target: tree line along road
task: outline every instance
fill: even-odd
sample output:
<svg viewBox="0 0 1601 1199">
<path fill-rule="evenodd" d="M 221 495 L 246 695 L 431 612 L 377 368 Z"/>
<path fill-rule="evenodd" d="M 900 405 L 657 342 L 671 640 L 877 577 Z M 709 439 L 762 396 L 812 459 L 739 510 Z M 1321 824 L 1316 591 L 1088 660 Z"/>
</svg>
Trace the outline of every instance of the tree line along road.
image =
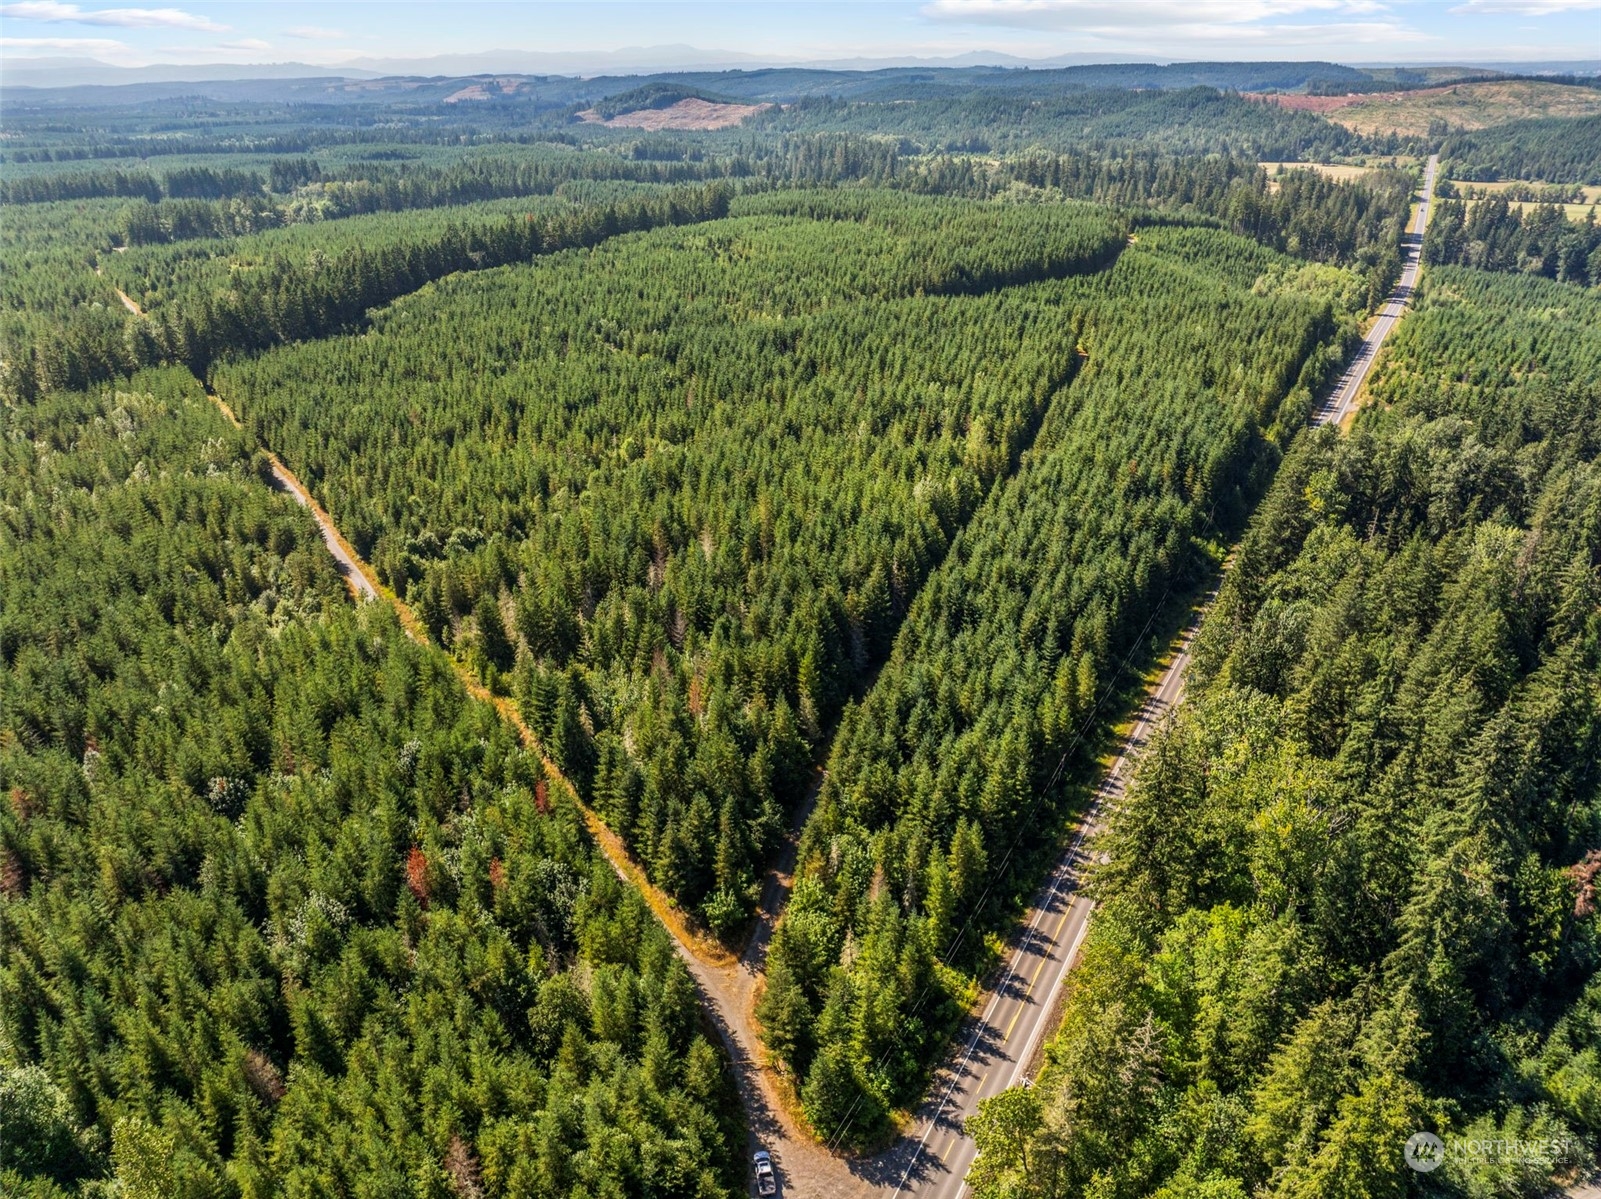
<svg viewBox="0 0 1601 1199">
<path fill-rule="evenodd" d="M 1093 905 L 1077 892 L 1087 860 L 1086 850 L 1105 812 L 1117 803 L 1127 787 L 1132 765 L 1149 737 L 1182 698 L 1190 645 L 1216 589 L 1193 612 L 1178 640 L 1173 657 L 1141 705 L 1134 724 L 1083 817 L 1069 847 L 1042 886 L 996 987 L 988 994 L 981 1014 L 960 1033 L 953 1060 L 937 1080 L 912 1131 L 863 1172 L 891 1194 L 929 1199 L 960 1199 L 977 1148 L 963 1126 L 982 1100 L 1028 1079 L 1063 983 L 1088 928 Z M 1407 309 L 1420 273 L 1422 240 L 1438 169 L 1438 155 L 1429 158 L 1416 211 L 1403 238 L 1403 267 L 1396 285 L 1376 315 L 1355 355 L 1311 420 L 1315 425 L 1346 423 L 1382 345 Z M 811 1195 L 804 1179 L 791 1179 L 790 1194 Z"/>
</svg>

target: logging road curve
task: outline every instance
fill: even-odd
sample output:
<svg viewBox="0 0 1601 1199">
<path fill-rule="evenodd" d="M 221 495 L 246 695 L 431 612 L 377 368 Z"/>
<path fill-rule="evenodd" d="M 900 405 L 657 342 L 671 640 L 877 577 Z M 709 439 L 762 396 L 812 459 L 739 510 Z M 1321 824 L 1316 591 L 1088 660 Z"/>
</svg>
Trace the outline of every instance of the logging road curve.
<svg viewBox="0 0 1601 1199">
<path fill-rule="evenodd" d="M 747 1150 L 763 1147 L 771 1152 L 783 1178 L 807 1181 L 785 1188 L 786 1195 L 846 1199 L 869 1191 L 845 1164 L 800 1128 L 785 1107 L 778 1077 L 767 1061 L 755 1031 L 753 1010 L 768 936 L 789 894 L 800 827 L 810 807 L 810 799 L 795 819 L 784 847 L 766 879 L 755 928 L 747 953 L 739 960 L 688 925 L 681 910 L 646 878 L 643 868 L 592 809 L 579 802 L 586 824 L 616 873 L 640 891 L 673 938 L 675 947 L 698 986 L 704 1015 L 720 1039 L 731 1063 L 749 1129 Z M 409 634 L 425 645 L 429 639 L 415 615 L 400 598 L 378 584 L 376 575 L 340 532 L 331 515 L 270 449 L 268 453 L 274 484 L 311 512 L 345 581 L 357 601 L 382 599 L 392 605 Z M 547 774 L 578 795 L 544 751 L 510 699 L 490 694 L 462 663 L 450 660 L 468 692 L 494 705 L 528 747 L 540 753 Z M 239 418 L 219 395 L 207 388 L 208 398 L 231 424 L 240 428 Z"/>
</svg>

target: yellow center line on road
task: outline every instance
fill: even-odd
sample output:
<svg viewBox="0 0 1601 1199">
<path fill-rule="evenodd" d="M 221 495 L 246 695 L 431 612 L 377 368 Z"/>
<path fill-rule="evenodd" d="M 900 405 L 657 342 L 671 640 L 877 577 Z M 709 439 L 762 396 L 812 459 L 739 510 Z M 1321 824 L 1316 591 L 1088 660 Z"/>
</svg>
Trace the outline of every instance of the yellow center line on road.
<svg viewBox="0 0 1601 1199">
<path fill-rule="evenodd" d="M 1057 924 L 1051 935 L 1050 942 L 1053 947 L 1059 945 L 1059 936 L 1071 913 L 1072 903 L 1070 899 L 1066 909 Z M 1050 958 L 1048 950 L 1042 957 L 1041 962 L 1030 981 L 1024 996 L 1031 996 L 1033 989 Z"/>
<path fill-rule="evenodd" d="M 1007 1028 L 1002 1039 L 1003 1044 L 1009 1040 L 1032 994 L 1033 990 L 1050 959 L 1050 948 L 1048 947 L 1041 953 L 1041 960 L 1024 991 L 1017 1010 Z M 1051 934 L 1049 945 L 1054 946 L 1058 941 L 1060 933 L 1070 916 L 1072 904 L 1070 899 L 1067 909 L 1059 919 L 1055 929 Z"/>
<path fill-rule="evenodd" d="M 1019 1003 L 1018 1007 L 1007 1027 L 1001 1041 L 1003 1045 L 1010 1040 L 1013 1031 L 1026 1006 L 1027 993 L 1025 991 L 1024 1001 Z"/>
</svg>

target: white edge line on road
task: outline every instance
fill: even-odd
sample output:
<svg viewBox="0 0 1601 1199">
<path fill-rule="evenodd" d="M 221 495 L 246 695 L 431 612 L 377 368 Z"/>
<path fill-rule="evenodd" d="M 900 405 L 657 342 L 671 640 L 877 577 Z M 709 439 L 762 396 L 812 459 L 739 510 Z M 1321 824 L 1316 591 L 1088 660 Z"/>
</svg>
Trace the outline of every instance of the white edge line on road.
<svg viewBox="0 0 1601 1199">
<path fill-rule="evenodd" d="M 1086 903 L 1089 907 L 1063 959 L 1063 968 L 1058 972 L 1042 1002 L 1042 1012 L 1024 1050 L 1016 1060 L 1012 1075 L 1007 1084 L 1008 1088 L 1015 1085 L 1019 1076 L 1034 1053 L 1039 1040 L 1049 1021 L 1048 1017 L 1071 969 L 1074 958 L 1087 934 L 1094 904 L 1086 899 Z"/>
<path fill-rule="evenodd" d="M 991 997 L 990 1001 L 975 1028 L 974 1032 L 937 1108 L 931 1117 L 894 1193 L 898 1195 L 902 1193 L 912 1170 L 920 1159 L 929 1136 L 941 1117 L 953 1091 L 965 1072 L 977 1041 L 988 1024 L 990 1013 L 998 1002 L 1005 983 L 1010 980 L 1012 971 L 1009 965 L 1007 974 Z"/>
<path fill-rule="evenodd" d="M 1064 879 L 1074 873 L 1073 863 L 1086 838 L 1097 829 L 1097 820 L 1104 801 L 1116 788 L 1132 747 L 1142 741 L 1154 725 L 1153 714 L 1146 711 L 1137 721 L 1124 743 L 1125 747 L 1106 774 L 1075 838 L 1054 874 L 1051 889 L 1043 903 L 1037 908 L 1021 943 L 1009 962 L 1007 971 L 996 988 L 967 1046 L 962 1059 L 935 1112 L 931 1117 L 894 1193 L 900 1195 L 925 1148 L 928 1139 L 943 1114 L 956 1085 L 964 1074 L 977 1041 L 989 1023 L 989 1017 L 1035 936 L 1040 920 L 1053 901 Z M 1171 707 L 1161 697 L 1175 677 L 1181 677 L 1188 657 L 1188 642 L 1198 622 L 1187 627 L 1183 646 L 1170 665 L 1154 694 L 1141 707 L 1146 710 L 1152 701 Z M 1065 980 L 1073 958 L 1088 929 L 1090 913 L 1087 912 L 1060 970 L 1049 989 L 1052 1001 Z M 1028 1052 L 1016 1058 L 1008 1087 L 1014 1084 L 1044 1026 L 1045 1006 L 1030 1036 Z M 965 1177 L 955 1197 L 960 1199 L 966 1190 Z"/>
<path fill-rule="evenodd" d="M 902 1194 L 912 1170 L 920 1159 L 929 1136 L 939 1121 L 957 1084 L 964 1074 L 978 1040 L 989 1024 L 989 1017 L 1011 980 L 1017 976 L 1017 967 L 1033 940 L 1041 919 L 1054 900 L 1065 877 L 1072 872 L 1071 864 L 1085 838 L 1093 827 L 1093 818 L 1100 807 L 1098 799 L 1087 813 L 1085 821 L 1054 876 L 1051 889 L 1043 903 L 1037 908 L 1022 941 L 1009 962 L 1007 970 L 994 991 L 970 1039 L 963 1056 L 936 1110 L 931 1117 L 894 1194 Z M 1114 777 L 1123 762 L 1120 756 L 1109 778 Z"/>
</svg>

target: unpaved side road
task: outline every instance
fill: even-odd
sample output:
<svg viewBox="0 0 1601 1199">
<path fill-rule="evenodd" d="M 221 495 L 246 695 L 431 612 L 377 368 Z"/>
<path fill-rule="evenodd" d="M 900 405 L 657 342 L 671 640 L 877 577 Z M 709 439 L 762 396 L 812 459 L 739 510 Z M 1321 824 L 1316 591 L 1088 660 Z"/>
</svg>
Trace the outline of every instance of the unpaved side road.
<svg viewBox="0 0 1601 1199">
<path fill-rule="evenodd" d="M 376 577 L 340 533 L 328 512 L 317 502 L 274 453 L 267 451 L 276 485 L 310 510 L 318 525 L 325 543 L 353 596 L 359 600 L 373 600 L 380 597 Z M 208 397 L 236 429 L 241 423 L 232 410 L 216 393 L 207 389 Z M 413 617 L 406 627 L 413 631 L 417 626 Z M 137 311 L 131 300 L 123 296 L 125 302 Z"/>
<path fill-rule="evenodd" d="M 675 947 L 697 983 L 706 1017 L 717 1032 L 730 1059 L 749 1127 L 749 1152 L 760 1146 L 771 1152 L 783 1183 L 782 1195 L 800 1199 L 852 1199 L 873 1189 L 800 1128 L 785 1110 L 778 1079 L 756 1035 L 753 1010 L 768 937 L 787 896 L 806 807 L 794 824 L 780 859 L 766 880 L 756 930 L 741 960 L 693 928 L 676 905 L 646 878 L 643 868 L 595 812 L 579 802 L 589 829 L 617 874 L 640 891 L 674 939 Z M 393 605 L 408 633 L 425 644 L 428 638 L 416 616 L 398 596 L 380 585 L 376 575 L 347 542 L 328 513 L 274 453 L 267 451 L 276 484 L 310 510 L 353 596 L 359 600 L 382 600 Z M 547 774 L 577 798 L 576 791 L 545 753 L 512 701 L 489 693 L 464 665 L 451 661 L 469 693 L 492 704 L 515 727 L 524 745 L 540 753 Z M 242 424 L 225 400 L 208 389 L 208 398 L 236 428 Z"/>
</svg>

